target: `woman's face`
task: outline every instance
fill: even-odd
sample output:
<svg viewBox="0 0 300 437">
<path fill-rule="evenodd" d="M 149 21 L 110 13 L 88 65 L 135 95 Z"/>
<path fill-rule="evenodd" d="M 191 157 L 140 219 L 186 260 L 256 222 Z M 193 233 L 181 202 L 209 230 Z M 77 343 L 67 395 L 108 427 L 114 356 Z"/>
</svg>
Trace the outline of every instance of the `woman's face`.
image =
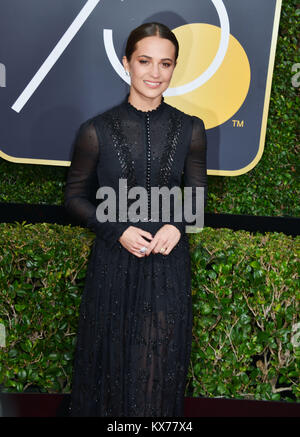
<svg viewBox="0 0 300 437">
<path fill-rule="evenodd" d="M 175 57 L 175 47 L 172 42 L 167 39 L 156 36 L 153 36 L 144 38 L 138 42 L 129 62 L 125 56 L 123 59 L 123 64 L 125 69 L 130 73 L 131 81 L 131 86 L 130 93 L 131 97 L 144 100 L 145 98 L 150 100 L 161 99 L 161 96 L 168 87 L 176 64 Z"/>
</svg>

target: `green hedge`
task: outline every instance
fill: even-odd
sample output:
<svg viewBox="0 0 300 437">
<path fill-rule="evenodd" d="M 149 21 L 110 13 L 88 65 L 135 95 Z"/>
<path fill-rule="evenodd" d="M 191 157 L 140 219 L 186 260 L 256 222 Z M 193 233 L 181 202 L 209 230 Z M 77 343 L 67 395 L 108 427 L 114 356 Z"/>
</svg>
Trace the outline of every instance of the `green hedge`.
<svg viewBox="0 0 300 437">
<path fill-rule="evenodd" d="M 300 236 L 294 239 L 281 233 L 252 234 L 245 231 L 234 232 L 233 230 L 204 228 L 198 242 L 195 238 L 191 248 L 192 256 L 194 307 L 194 339 L 190 375 L 190 385 L 193 390 L 193 396 L 222 396 L 227 397 L 272 400 L 300 400 L 300 320 L 299 248 Z"/>
<path fill-rule="evenodd" d="M 300 237 L 294 238 L 275 233 L 263 235 L 225 229 L 204 228 L 200 234 L 190 234 L 192 265 L 192 284 L 194 319 L 192 353 L 186 395 L 195 396 L 297 401 L 300 397 L 299 374 L 300 355 L 299 340 L 300 332 L 293 332 L 299 321 L 299 254 Z M 2 391 L 24 392 L 36 389 L 43 392 L 69 392 L 71 386 L 72 364 L 77 327 L 79 306 L 86 272 L 87 262 L 94 236 L 88 230 L 78 227 L 42 224 L 16 224 L 0 224 L 0 323 L 6 327 L 6 345 L 0 349 L 0 385 Z"/>
<path fill-rule="evenodd" d="M 208 176 L 209 193 L 206 211 L 220 213 L 244 214 L 299 217 L 299 183 L 296 178 L 296 173 L 299 169 L 299 128 L 300 123 L 299 106 L 299 88 L 294 88 L 291 83 L 293 65 L 299 62 L 299 43 L 297 39 L 299 32 L 299 5 L 297 0 L 283 1 L 271 94 L 270 106 L 264 154 L 256 167 L 247 173 L 236 177 Z M 0 202 L 9 202 L 54 204 L 58 205 L 62 204 L 67 168 L 34 165 L 16 164 L 5 161 L 0 158 Z"/>
</svg>

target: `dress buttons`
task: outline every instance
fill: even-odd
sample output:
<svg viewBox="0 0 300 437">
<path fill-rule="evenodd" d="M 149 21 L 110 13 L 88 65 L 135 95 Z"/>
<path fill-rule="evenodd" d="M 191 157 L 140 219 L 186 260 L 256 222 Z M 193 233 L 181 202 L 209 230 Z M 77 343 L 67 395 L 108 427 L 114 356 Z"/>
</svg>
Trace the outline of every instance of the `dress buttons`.
<svg viewBox="0 0 300 437">
<path fill-rule="evenodd" d="M 148 217 L 150 217 L 151 206 L 150 203 L 150 192 L 151 186 L 150 182 L 151 164 L 151 151 L 150 130 L 150 117 L 148 113 L 147 112 L 145 122 L 146 120 L 146 132 L 147 136 L 146 141 L 147 151 L 146 155 L 147 159 L 146 172 L 146 187 L 148 198 Z"/>
</svg>

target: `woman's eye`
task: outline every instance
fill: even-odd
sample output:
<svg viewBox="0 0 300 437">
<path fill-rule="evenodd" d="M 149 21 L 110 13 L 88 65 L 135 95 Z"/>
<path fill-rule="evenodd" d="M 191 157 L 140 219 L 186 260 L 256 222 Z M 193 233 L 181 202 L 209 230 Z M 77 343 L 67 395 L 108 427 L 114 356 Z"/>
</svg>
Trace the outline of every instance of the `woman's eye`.
<svg viewBox="0 0 300 437">
<path fill-rule="evenodd" d="M 142 64 L 145 64 L 149 61 L 145 60 L 140 60 L 139 62 Z"/>
<path fill-rule="evenodd" d="M 167 68 L 171 66 L 171 64 L 169 63 L 163 63 L 163 66 Z"/>
</svg>

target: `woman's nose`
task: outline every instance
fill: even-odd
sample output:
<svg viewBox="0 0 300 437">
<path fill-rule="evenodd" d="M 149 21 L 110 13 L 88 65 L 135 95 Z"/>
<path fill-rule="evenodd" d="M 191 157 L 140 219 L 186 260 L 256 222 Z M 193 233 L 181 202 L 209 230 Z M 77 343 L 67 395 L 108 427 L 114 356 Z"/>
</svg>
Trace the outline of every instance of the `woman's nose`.
<svg viewBox="0 0 300 437">
<path fill-rule="evenodd" d="M 159 69 L 159 65 L 155 64 L 153 64 L 152 67 L 151 73 L 154 78 L 160 77 L 159 76 L 160 74 Z"/>
</svg>

